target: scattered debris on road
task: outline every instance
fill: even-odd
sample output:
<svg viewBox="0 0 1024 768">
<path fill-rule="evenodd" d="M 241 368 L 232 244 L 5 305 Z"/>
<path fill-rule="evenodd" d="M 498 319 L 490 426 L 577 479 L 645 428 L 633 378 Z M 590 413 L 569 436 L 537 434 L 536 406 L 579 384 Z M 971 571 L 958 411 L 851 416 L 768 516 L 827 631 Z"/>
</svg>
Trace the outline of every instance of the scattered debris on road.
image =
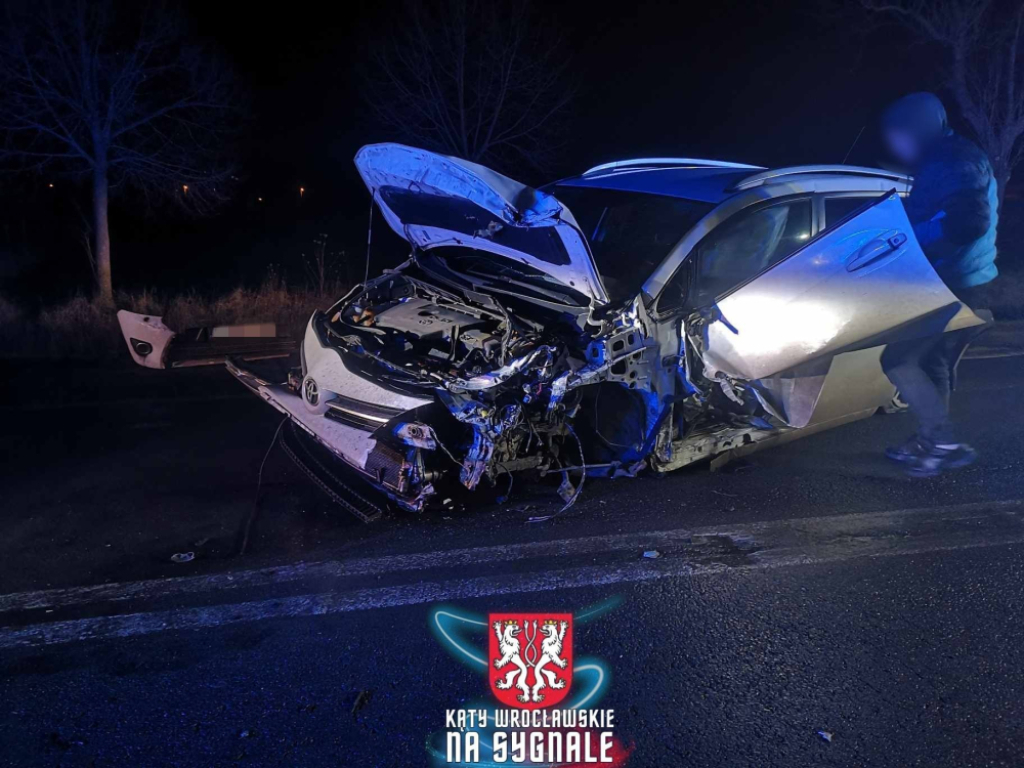
<svg viewBox="0 0 1024 768">
<path fill-rule="evenodd" d="M 833 733 L 824 730 L 820 730 L 816 732 L 819 737 L 826 742 L 831 743 L 833 739 Z"/>
<path fill-rule="evenodd" d="M 170 557 L 171 561 L 175 563 L 184 563 L 191 562 L 195 557 L 195 552 L 185 552 L 183 553 L 176 553 Z"/>
<path fill-rule="evenodd" d="M 373 695 L 373 690 L 362 690 L 356 698 L 352 708 L 351 713 L 354 717 L 361 710 L 370 703 Z"/>
<path fill-rule="evenodd" d="M 660 551 L 656 550 L 649 550 L 643 552 L 643 558 L 653 559 L 662 557 Z"/>
</svg>

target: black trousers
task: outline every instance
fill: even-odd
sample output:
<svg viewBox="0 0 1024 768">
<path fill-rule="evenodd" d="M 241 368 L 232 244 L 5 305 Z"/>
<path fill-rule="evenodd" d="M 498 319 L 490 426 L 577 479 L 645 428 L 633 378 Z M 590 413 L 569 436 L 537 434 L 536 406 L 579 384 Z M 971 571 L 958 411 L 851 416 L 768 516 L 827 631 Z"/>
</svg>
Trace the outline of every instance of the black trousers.
<svg viewBox="0 0 1024 768">
<path fill-rule="evenodd" d="M 949 416 L 949 407 L 953 369 L 956 363 L 955 355 L 959 346 L 958 340 L 948 338 L 945 333 L 918 340 L 894 344 L 886 348 L 881 357 L 882 368 L 891 382 L 895 385 L 917 419 L 919 436 L 932 444 L 953 444 L 957 442 L 955 431 Z M 971 309 L 985 308 L 985 286 L 956 290 L 957 297 Z"/>
</svg>

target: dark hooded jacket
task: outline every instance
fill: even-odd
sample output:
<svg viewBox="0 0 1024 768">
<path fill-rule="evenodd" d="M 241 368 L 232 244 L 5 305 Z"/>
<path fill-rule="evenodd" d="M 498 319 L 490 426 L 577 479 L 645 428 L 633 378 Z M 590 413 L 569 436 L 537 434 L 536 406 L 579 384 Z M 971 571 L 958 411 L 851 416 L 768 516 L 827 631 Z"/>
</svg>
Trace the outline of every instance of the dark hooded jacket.
<svg viewBox="0 0 1024 768">
<path fill-rule="evenodd" d="M 914 172 L 913 188 L 906 202 L 906 210 L 921 246 L 938 273 L 951 289 L 971 287 L 988 283 L 997 276 L 996 257 L 996 237 L 998 197 L 997 185 L 990 162 L 984 152 L 972 142 L 954 133 L 948 126 L 945 110 L 939 99 L 930 93 L 915 93 L 892 104 L 883 116 L 883 127 L 896 127 L 911 132 L 917 139 L 922 149 L 921 158 Z"/>
</svg>

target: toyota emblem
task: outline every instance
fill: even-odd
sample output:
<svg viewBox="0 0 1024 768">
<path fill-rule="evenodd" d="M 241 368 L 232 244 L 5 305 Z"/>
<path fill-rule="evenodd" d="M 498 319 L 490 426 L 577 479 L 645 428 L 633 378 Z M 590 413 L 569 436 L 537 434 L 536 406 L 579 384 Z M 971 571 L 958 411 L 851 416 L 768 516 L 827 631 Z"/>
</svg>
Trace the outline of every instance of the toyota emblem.
<svg viewBox="0 0 1024 768">
<path fill-rule="evenodd" d="M 303 385 L 303 391 L 305 399 L 309 405 L 316 406 L 319 401 L 319 396 L 318 385 L 314 379 L 307 377 Z"/>
</svg>

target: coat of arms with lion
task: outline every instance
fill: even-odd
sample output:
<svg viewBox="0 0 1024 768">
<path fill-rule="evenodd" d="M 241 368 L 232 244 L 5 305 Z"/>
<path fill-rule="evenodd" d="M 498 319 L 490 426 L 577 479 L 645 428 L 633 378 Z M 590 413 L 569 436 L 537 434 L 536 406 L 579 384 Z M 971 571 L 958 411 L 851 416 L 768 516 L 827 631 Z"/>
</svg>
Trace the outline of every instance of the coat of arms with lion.
<svg viewBox="0 0 1024 768">
<path fill-rule="evenodd" d="M 555 706 L 568 695 L 572 677 L 572 614 L 490 614 L 489 619 L 489 675 L 492 689 L 499 701 L 508 706 L 531 709 Z"/>
</svg>

